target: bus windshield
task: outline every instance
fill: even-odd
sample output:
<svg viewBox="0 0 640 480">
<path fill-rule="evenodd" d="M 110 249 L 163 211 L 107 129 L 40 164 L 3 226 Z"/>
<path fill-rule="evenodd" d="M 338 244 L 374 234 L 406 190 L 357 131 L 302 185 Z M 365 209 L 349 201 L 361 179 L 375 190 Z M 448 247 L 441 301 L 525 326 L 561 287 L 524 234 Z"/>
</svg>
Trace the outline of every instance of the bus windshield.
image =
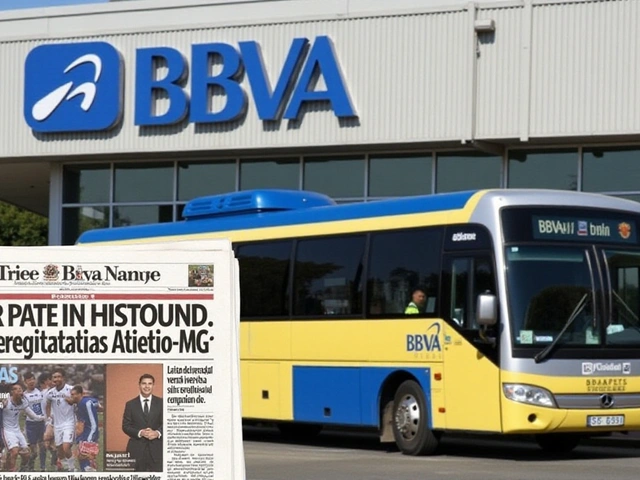
<svg viewBox="0 0 640 480">
<path fill-rule="evenodd" d="M 571 324 L 565 331 L 561 340 L 562 345 L 580 346 L 599 343 L 599 329 L 598 320 L 594 313 L 595 286 L 591 270 L 588 251 L 583 247 L 527 246 L 509 246 L 506 252 L 508 289 L 514 346 L 543 345 L 553 342 L 571 318 Z M 573 312 L 577 315 L 572 319 Z"/>
<path fill-rule="evenodd" d="M 588 246 L 529 246 L 510 246 L 506 248 L 507 276 L 513 341 L 515 346 L 544 346 L 554 342 L 561 346 L 581 347 L 588 346 L 640 346 L 640 299 L 638 294 L 640 263 L 640 252 L 602 249 L 607 297 L 605 305 L 595 307 L 601 297 L 596 296 L 595 259 Z"/>
</svg>

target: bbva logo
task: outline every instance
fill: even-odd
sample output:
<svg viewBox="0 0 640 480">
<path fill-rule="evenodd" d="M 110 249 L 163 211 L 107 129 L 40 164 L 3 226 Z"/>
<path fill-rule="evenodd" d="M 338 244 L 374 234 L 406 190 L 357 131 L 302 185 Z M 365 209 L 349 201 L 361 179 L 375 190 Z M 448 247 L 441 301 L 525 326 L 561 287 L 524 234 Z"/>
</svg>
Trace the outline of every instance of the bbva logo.
<svg viewBox="0 0 640 480">
<path fill-rule="evenodd" d="M 86 43 L 46 45 L 36 47 L 28 54 L 25 64 L 25 80 L 24 115 L 27 123 L 35 132 L 95 131 L 109 129 L 120 121 L 122 109 L 122 60 L 118 51 L 106 42 L 87 42 Z"/>
<path fill-rule="evenodd" d="M 408 352 L 433 351 L 442 351 L 441 346 L 440 338 L 441 325 L 438 323 L 433 323 L 429 328 L 428 326 L 426 333 L 422 334 L 407 334 L 406 339 L 406 349 Z"/>
<path fill-rule="evenodd" d="M 312 43 L 306 38 L 294 38 L 279 73 L 272 81 L 267 72 L 259 44 L 254 41 L 239 41 L 238 47 L 225 43 L 191 44 L 190 63 L 179 50 L 169 47 L 138 48 L 135 55 L 133 116 L 135 125 L 142 126 L 172 125 L 186 119 L 193 123 L 217 123 L 233 121 L 245 115 L 249 101 L 246 91 L 250 91 L 258 118 L 264 121 L 297 118 L 305 102 L 326 102 L 336 117 L 357 117 L 331 38 L 319 35 Z M 105 42 L 86 42 L 42 45 L 35 48 L 28 54 L 25 64 L 25 93 L 24 114 L 26 122 L 36 132 L 97 131 L 111 129 L 122 119 L 124 64 L 121 55 L 113 45 Z M 159 98 L 163 99 L 161 108 L 156 105 Z M 319 87 L 321 78 L 325 87 Z"/>
</svg>

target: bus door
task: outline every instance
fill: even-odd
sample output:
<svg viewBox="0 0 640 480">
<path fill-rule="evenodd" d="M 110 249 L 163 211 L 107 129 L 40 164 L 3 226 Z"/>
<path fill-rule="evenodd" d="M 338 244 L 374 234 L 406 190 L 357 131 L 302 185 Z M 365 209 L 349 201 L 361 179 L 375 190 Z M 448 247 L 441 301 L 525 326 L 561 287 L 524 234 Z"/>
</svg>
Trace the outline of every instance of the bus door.
<svg viewBox="0 0 640 480">
<path fill-rule="evenodd" d="M 478 295 L 482 293 L 497 293 L 493 257 L 487 253 L 473 253 L 457 252 L 445 256 L 443 265 L 442 286 L 442 313 L 445 320 L 443 353 L 444 365 L 442 378 L 445 397 L 445 410 L 446 428 L 482 431 L 501 431 L 500 398 L 500 381 L 498 355 L 499 349 L 481 331 L 476 321 L 475 312 Z M 490 332 L 490 338 L 497 338 L 494 333 Z"/>
</svg>

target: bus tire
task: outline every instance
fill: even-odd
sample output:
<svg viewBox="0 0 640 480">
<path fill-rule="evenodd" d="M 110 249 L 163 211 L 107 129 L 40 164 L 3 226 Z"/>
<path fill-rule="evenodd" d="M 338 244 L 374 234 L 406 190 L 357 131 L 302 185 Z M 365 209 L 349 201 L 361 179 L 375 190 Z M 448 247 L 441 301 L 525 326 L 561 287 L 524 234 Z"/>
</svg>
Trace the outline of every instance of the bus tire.
<svg viewBox="0 0 640 480">
<path fill-rule="evenodd" d="M 542 450 L 548 453 L 557 454 L 567 454 L 576 448 L 580 442 L 581 438 L 579 435 L 575 434 L 547 433 L 549 434 L 537 434 L 535 437 L 536 441 Z"/>
<path fill-rule="evenodd" d="M 439 436 L 428 428 L 428 417 L 425 396 L 419 384 L 413 380 L 405 380 L 398 388 L 394 396 L 393 413 L 393 430 L 395 441 L 402 454 L 416 456 L 434 454 L 439 444 Z"/>
</svg>

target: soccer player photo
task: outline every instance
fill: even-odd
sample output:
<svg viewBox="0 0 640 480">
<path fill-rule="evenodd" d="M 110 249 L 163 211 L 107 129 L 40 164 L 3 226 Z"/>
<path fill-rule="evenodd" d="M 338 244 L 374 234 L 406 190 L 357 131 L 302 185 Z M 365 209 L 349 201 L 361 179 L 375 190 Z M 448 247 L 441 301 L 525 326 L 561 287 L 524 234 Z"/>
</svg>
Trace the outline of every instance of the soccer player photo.
<svg viewBox="0 0 640 480">
<path fill-rule="evenodd" d="M 104 409 L 99 400 L 86 394 L 81 385 L 75 385 L 71 390 L 70 403 L 76 407 L 76 415 L 75 442 L 78 446 L 77 451 L 77 457 L 80 471 L 85 472 L 93 472 L 97 471 L 97 467 L 96 458 L 100 452 L 99 441 L 100 437 L 99 420 L 98 413 L 103 411 Z"/>
<path fill-rule="evenodd" d="M 1 443 L 0 471 L 43 472 L 84 472 L 103 471 L 104 461 L 102 454 L 103 435 L 104 365 L 86 364 L 61 365 L 49 364 L 14 365 L 0 366 L 11 373 L 11 381 L 0 383 L 0 392 L 5 394 L 0 411 L 0 425 L 3 431 Z"/>
</svg>

